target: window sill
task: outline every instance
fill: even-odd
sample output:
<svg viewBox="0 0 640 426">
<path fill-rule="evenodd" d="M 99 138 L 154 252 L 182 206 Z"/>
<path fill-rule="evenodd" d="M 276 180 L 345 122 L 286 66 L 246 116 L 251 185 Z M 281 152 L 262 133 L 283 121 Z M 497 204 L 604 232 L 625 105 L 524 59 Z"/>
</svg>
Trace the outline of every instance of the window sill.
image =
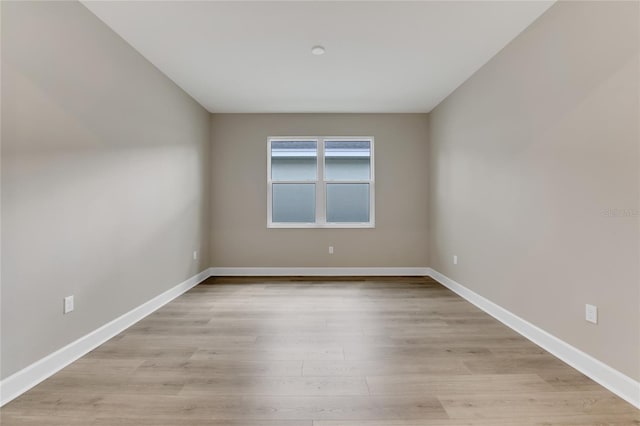
<svg viewBox="0 0 640 426">
<path fill-rule="evenodd" d="M 267 228 L 272 229 L 370 229 L 375 228 L 375 223 L 326 223 L 322 224 L 312 223 L 272 223 L 267 225 Z"/>
</svg>

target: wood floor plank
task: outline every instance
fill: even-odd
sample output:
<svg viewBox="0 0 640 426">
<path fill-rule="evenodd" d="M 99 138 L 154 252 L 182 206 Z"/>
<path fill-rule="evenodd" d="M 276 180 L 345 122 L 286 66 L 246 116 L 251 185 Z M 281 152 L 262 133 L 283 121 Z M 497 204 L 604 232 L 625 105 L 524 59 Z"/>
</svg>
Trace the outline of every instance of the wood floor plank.
<svg viewBox="0 0 640 426">
<path fill-rule="evenodd" d="M 630 415 L 611 416 L 607 415 L 573 415 L 569 416 L 560 416 L 544 418 L 545 416 L 524 418 L 506 418 L 500 419 L 496 418 L 456 419 L 405 420 L 381 421 L 367 421 L 369 420 L 359 421 L 329 420 L 323 421 L 314 421 L 312 426 L 499 426 L 600 426 L 636 426 L 640 424 L 640 420 Z"/>
<path fill-rule="evenodd" d="M 78 417 L 71 417 L 59 415 L 55 416 L 29 415 L 18 415 L 1 413 L 2 425 L 23 426 L 90 426 L 94 425 L 96 421 L 95 417 L 89 415 L 85 415 Z"/>
<path fill-rule="evenodd" d="M 357 277 L 219 278 L 207 280 L 0 409 L 0 423 L 4 426 L 30 425 L 111 426 L 444 426 L 640 425 L 640 411 L 427 277 Z"/>
<path fill-rule="evenodd" d="M 198 396 L 234 395 L 298 396 L 369 396 L 369 389 L 365 377 L 252 377 L 227 377 L 208 379 L 201 378 L 188 380 L 179 393 L 183 396 L 193 395 Z"/>
<path fill-rule="evenodd" d="M 416 358 L 423 357 L 430 357 L 439 358 L 448 357 L 473 360 L 494 356 L 490 350 L 479 345 L 475 346 L 463 347 L 447 345 L 427 345 L 423 346 L 377 346 L 361 347 L 349 346 L 344 349 L 344 356 L 346 360 L 353 361 L 360 361 L 376 359 L 384 359 L 389 362 L 408 361 L 415 361 Z"/>
<path fill-rule="evenodd" d="M 593 414 L 615 416 L 630 407 L 627 403 L 612 394 L 604 395 L 600 392 L 581 391 L 562 392 L 533 392 L 526 394 L 511 393 L 495 394 L 442 395 L 438 398 L 451 418 L 456 419 L 481 418 L 502 418 L 535 417 L 544 412 L 546 416 L 563 416 Z"/>
<path fill-rule="evenodd" d="M 543 354 L 527 355 L 519 355 L 507 357 L 503 356 L 486 357 L 473 360 L 465 360 L 464 363 L 469 370 L 475 374 L 509 374 L 521 372 L 526 373 L 543 371 L 547 372 L 555 370 L 565 370 L 567 365 L 558 359 L 547 353 Z"/>
<path fill-rule="evenodd" d="M 371 395 L 402 395 L 411 394 L 434 395 L 450 395 L 461 394 L 466 395 L 470 393 L 481 392 L 485 394 L 498 393 L 523 393 L 553 391 L 553 386 L 535 374 L 485 375 L 477 375 L 468 374 L 464 375 L 447 375 L 443 376 L 433 375 L 418 375 L 370 376 L 366 377 Z"/>
<path fill-rule="evenodd" d="M 208 419 L 217 420 L 227 419 L 252 421 L 267 420 L 337 419 L 356 420 L 385 419 L 389 420 L 404 419 L 448 418 L 439 401 L 433 397 L 408 397 L 404 398 L 390 397 L 348 396 L 222 396 L 190 395 L 184 396 L 140 395 L 133 399 L 130 395 L 109 394 L 98 397 L 78 394 L 66 394 L 42 398 L 42 404 L 32 411 L 35 415 L 58 417 L 67 412 L 71 411 L 97 417 L 109 415 L 124 418 L 155 418 L 168 419 L 189 417 L 200 420 Z"/>
<path fill-rule="evenodd" d="M 409 363 L 390 363 L 383 359 L 359 361 L 305 361 L 303 368 L 303 376 L 368 376 L 401 375 L 429 374 L 436 375 L 440 374 L 449 376 L 463 374 L 471 374 L 461 361 L 444 358 L 428 358 L 417 358 Z"/>
<path fill-rule="evenodd" d="M 538 372 L 538 375 L 544 380 L 555 388 L 555 389 L 568 391 L 585 390 L 598 390 L 602 389 L 600 385 L 578 371 L 571 369 L 555 369 L 553 370 Z"/>
<path fill-rule="evenodd" d="M 327 347 L 306 348 L 276 348 L 247 350 L 229 349 L 201 349 L 194 352 L 189 360 L 222 361 L 286 361 L 327 360 L 339 361 L 344 360 L 344 351 L 342 347 L 336 346 L 325 346 Z"/>
<path fill-rule="evenodd" d="M 139 417 L 132 418 L 128 418 L 116 416 L 106 416 L 104 417 L 98 417 L 91 426 L 313 426 L 313 420 L 281 420 L 271 421 L 261 420 L 257 421 L 226 419 L 219 420 L 211 419 L 195 419 L 191 417 L 185 417 L 181 418 L 175 417 L 165 419 L 159 418 L 155 418 L 143 419 Z"/>
<path fill-rule="evenodd" d="M 268 376 L 284 377 L 295 376 L 302 376 L 303 361 L 240 361 L 236 360 L 211 362 L 204 360 L 170 360 L 158 360 L 146 361 L 136 370 L 136 374 L 142 374 L 151 375 L 157 377 L 167 377 L 176 376 L 192 378 L 195 377 L 202 378 L 226 376 L 251 376 L 255 377 Z"/>
</svg>

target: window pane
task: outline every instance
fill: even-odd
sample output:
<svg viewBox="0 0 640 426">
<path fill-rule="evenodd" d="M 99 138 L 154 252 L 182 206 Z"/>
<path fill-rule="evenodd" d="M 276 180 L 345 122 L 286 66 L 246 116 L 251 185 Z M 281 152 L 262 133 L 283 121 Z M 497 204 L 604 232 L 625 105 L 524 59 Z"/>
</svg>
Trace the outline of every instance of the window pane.
<svg viewBox="0 0 640 426">
<path fill-rule="evenodd" d="M 325 179 L 330 180 L 370 180 L 370 168 L 371 150 L 370 141 L 327 141 L 325 144 Z"/>
<path fill-rule="evenodd" d="M 326 210 L 327 216 L 327 222 L 370 222 L 369 201 L 369 183 L 359 184 L 327 184 L 326 189 L 326 198 L 327 206 Z"/>
<path fill-rule="evenodd" d="M 273 184 L 272 189 L 272 222 L 315 223 L 315 184 Z"/>
<path fill-rule="evenodd" d="M 274 180 L 316 180 L 317 172 L 317 143 L 314 141 L 272 141 L 271 146 L 271 178 Z"/>
</svg>

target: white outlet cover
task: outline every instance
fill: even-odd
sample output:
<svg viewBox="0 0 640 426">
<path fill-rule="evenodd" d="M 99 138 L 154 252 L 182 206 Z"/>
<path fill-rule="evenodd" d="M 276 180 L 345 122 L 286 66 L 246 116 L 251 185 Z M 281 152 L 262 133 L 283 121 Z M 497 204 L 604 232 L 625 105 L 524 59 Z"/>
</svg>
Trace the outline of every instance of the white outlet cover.
<svg viewBox="0 0 640 426">
<path fill-rule="evenodd" d="M 453 258 L 453 264 L 457 264 L 458 263 L 458 259 L 457 255 L 454 255 Z"/>
<path fill-rule="evenodd" d="M 588 304 L 586 304 L 585 307 L 585 317 L 586 321 L 596 324 L 597 324 L 598 320 L 598 311 L 596 306 Z"/>
<path fill-rule="evenodd" d="M 334 252 L 334 248 L 333 246 L 329 246 L 329 254 L 333 254 Z"/>
<path fill-rule="evenodd" d="M 63 313 L 66 314 L 72 312 L 74 309 L 74 296 L 72 295 L 73 296 L 68 296 L 64 298 L 64 302 Z"/>
<path fill-rule="evenodd" d="M 196 260 L 197 260 L 198 256 L 198 251 L 193 251 L 193 259 Z"/>
</svg>

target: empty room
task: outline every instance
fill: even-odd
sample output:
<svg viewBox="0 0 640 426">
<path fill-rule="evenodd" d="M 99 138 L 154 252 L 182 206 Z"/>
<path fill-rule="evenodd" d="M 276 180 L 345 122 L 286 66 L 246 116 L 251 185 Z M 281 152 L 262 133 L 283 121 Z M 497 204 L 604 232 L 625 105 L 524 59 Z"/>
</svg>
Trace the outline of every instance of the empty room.
<svg viewBox="0 0 640 426">
<path fill-rule="evenodd" d="M 0 74 L 1 141 L 0 423 L 4 426 L 429 426 L 640 425 L 640 1 L 4 1 L 0 1 L 1 29 Z"/>
</svg>

